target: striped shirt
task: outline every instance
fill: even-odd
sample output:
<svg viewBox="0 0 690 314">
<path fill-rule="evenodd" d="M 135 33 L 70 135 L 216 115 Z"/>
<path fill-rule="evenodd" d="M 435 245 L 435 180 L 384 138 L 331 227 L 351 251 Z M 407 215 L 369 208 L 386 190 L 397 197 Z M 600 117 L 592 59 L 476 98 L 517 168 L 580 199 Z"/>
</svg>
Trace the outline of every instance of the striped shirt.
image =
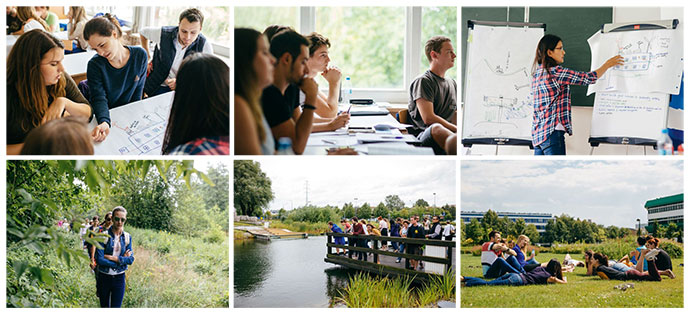
<svg viewBox="0 0 690 314">
<path fill-rule="evenodd" d="M 572 136 L 571 115 L 571 98 L 569 85 L 586 85 L 593 84 L 597 81 L 597 76 L 596 72 L 580 72 L 568 69 L 561 66 L 550 67 L 548 72 L 542 67 L 538 68 L 533 76 L 531 87 L 531 93 L 533 97 L 533 104 L 534 108 L 532 134 L 532 142 L 535 147 L 543 143 L 554 131 L 559 124 L 563 127 L 568 134 Z"/>
</svg>

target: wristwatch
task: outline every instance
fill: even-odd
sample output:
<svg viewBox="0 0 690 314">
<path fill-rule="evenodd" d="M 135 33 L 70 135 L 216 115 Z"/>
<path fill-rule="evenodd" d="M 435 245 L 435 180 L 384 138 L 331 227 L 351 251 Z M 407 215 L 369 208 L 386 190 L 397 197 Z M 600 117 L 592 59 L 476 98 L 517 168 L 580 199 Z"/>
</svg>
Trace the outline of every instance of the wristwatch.
<svg viewBox="0 0 690 314">
<path fill-rule="evenodd" d="M 306 109 L 316 110 L 316 107 L 312 105 L 308 104 L 307 105 L 306 103 L 301 106 L 303 110 Z"/>
</svg>

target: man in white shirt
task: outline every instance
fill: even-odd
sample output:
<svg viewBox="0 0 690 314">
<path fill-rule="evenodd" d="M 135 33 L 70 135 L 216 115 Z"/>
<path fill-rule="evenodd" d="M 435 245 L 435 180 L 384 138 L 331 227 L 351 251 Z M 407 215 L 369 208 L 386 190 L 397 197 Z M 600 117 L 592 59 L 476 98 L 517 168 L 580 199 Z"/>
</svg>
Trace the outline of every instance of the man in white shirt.
<svg viewBox="0 0 690 314">
<path fill-rule="evenodd" d="M 151 60 L 151 55 L 149 51 L 149 40 L 156 43 L 152 60 L 148 65 L 147 78 L 143 92 L 149 97 L 175 90 L 177 72 L 184 58 L 193 53 L 213 53 L 212 45 L 201 33 L 204 18 L 202 12 L 195 8 L 185 9 L 180 15 L 178 26 L 147 27 L 139 31 L 142 45 Z"/>
</svg>

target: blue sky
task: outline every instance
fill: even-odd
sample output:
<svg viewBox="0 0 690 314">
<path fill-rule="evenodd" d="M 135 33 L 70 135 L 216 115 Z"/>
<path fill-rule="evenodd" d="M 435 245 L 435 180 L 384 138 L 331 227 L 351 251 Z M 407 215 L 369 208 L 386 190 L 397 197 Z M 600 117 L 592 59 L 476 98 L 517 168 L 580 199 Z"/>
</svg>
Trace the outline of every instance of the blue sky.
<svg viewBox="0 0 690 314">
<path fill-rule="evenodd" d="M 354 202 L 354 197 L 358 198 L 357 205 L 361 205 L 365 202 L 375 206 L 388 195 L 398 194 L 408 207 L 418 199 L 423 198 L 432 206 L 435 191 L 437 205 L 456 204 L 456 162 L 452 160 L 416 160 L 396 158 L 352 158 L 348 156 L 341 158 L 312 158 L 303 156 L 292 158 L 270 158 L 259 161 L 262 169 L 271 179 L 275 198 L 269 205 L 269 209 L 276 210 L 282 208 L 288 210 L 305 205 L 305 182 L 309 180 L 309 198 L 310 204 L 321 206 L 330 205 L 341 207 L 347 202 Z"/>
<path fill-rule="evenodd" d="M 463 161 L 461 167 L 461 210 L 483 211 L 490 209 L 498 211 L 551 213 L 556 215 L 567 214 L 573 217 L 592 220 L 598 224 L 634 227 L 638 217 L 644 223 L 647 219 L 646 211 L 643 206 L 647 200 L 683 192 L 683 161 L 654 160 L 600 161 Z"/>
</svg>

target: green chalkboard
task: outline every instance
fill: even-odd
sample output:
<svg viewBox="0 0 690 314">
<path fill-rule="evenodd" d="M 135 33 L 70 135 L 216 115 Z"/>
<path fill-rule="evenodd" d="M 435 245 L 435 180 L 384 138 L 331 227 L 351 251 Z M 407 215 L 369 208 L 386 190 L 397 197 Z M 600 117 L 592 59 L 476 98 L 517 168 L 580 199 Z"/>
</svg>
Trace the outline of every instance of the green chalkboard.
<svg viewBox="0 0 690 314">
<path fill-rule="evenodd" d="M 461 54 L 462 75 L 462 98 L 464 101 L 464 95 L 465 77 L 464 77 L 466 62 L 466 53 L 468 30 L 467 25 L 467 20 L 492 21 L 524 22 L 525 7 L 510 7 L 509 12 L 507 7 L 462 7 L 461 14 L 462 21 L 461 28 L 462 56 Z"/>
<path fill-rule="evenodd" d="M 601 25 L 612 22 L 613 12 L 612 7 L 529 7 L 529 23 L 546 23 L 546 33 L 557 35 L 563 39 L 566 54 L 563 66 L 580 71 L 590 71 L 591 62 L 591 55 L 587 40 L 593 33 L 601 29 Z M 507 21 L 508 7 L 462 7 L 462 48 L 465 52 L 467 37 L 467 20 L 498 21 Z M 571 86 L 572 102 L 573 106 L 593 106 L 594 95 L 586 96 L 587 86 Z M 524 22 L 525 7 L 510 7 L 509 22 Z M 463 75 L 465 67 L 466 57 L 463 52 L 462 59 Z M 536 47 L 526 47 L 526 49 L 536 50 Z M 464 74 L 462 82 L 464 87 Z"/>
<path fill-rule="evenodd" d="M 612 23 L 613 7 L 530 7 L 529 12 L 529 22 L 546 23 L 546 33 L 557 35 L 562 39 L 566 53 L 564 62 L 562 66 L 579 71 L 589 71 L 591 66 L 591 54 L 587 40 L 591 35 L 600 30 L 603 24 Z M 587 86 L 571 86 L 572 100 L 572 105 L 577 106 L 593 106 L 594 98 L 594 94 L 586 96 Z"/>
</svg>

